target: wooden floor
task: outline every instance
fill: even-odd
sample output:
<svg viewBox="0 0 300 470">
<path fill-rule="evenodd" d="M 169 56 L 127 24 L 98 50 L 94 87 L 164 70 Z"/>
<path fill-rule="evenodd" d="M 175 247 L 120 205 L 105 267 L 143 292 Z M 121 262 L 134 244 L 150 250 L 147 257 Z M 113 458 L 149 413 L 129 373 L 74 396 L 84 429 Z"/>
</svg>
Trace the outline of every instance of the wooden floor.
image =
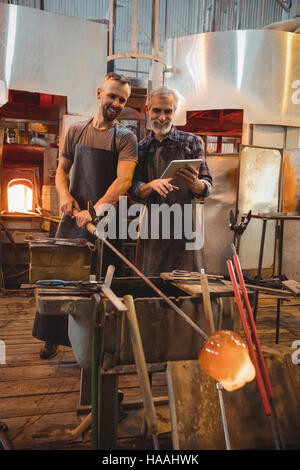
<svg viewBox="0 0 300 470">
<path fill-rule="evenodd" d="M 9 438 L 16 450 L 31 449 L 47 450 L 52 449 L 91 449 L 90 434 L 84 442 L 82 438 L 73 438 L 72 431 L 77 427 L 88 412 L 88 408 L 80 406 L 80 369 L 76 362 L 71 348 L 61 346 L 57 356 L 49 360 L 40 359 L 39 354 L 42 343 L 31 335 L 36 308 L 34 297 L 11 293 L 0 298 L 0 340 L 4 341 L 6 352 L 6 364 L 0 364 L 0 421 L 7 425 Z M 126 375 L 119 378 L 119 387 L 124 394 L 122 417 L 120 423 L 118 446 L 129 448 L 137 445 L 143 418 L 142 409 L 137 405 L 142 402 L 137 375 Z M 155 373 L 153 377 L 153 397 L 163 404 L 167 395 L 166 379 L 164 373 Z M 167 444 L 170 439 L 170 427 L 168 413 L 168 406 L 160 406 L 161 421 L 160 426 L 161 437 Z M 132 436 L 136 436 L 135 443 L 132 443 Z"/>
<path fill-rule="evenodd" d="M 85 440 L 73 437 L 72 432 L 85 416 L 86 410 L 79 406 L 80 378 L 80 370 L 75 361 L 72 350 L 66 347 L 61 347 L 59 353 L 56 357 L 46 361 L 40 359 L 39 352 L 42 344 L 31 335 L 35 311 L 35 301 L 33 296 L 21 292 L 10 292 L 0 298 L 0 338 L 6 345 L 6 363 L 0 365 L 0 420 L 8 426 L 8 435 L 15 449 L 48 450 L 91 449 L 90 437 L 87 433 Z M 260 302 L 257 318 L 257 327 L 261 342 L 264 346 L 289 350 L 294 340 L 300 340 L 300 299 L 284 301 L 281 310 L 281 324 L 279 345 L 275 345 L 275 318 L 276 306 L 273 298 L 263 297 Z M 141 400 L 137 376 L 120 376 L 119 387 L 124 393 L 124 415 L 119 424 L 118 447 L 122 449 L 145 447 L 145 442 L 139 443 L 140 428 L 143 417 L 143 410 L 133 405 Z M 167 396 L 167 387 L 165 373 L 153 374 L 153 395 L 162 406 L 157 406 L 159 426 L 159 438 L 163 449 L 171 448 L 171 430 L 167 404 L 163 404 L 163 398 Z M 148 445 L 152 445 L 151 440 Z"/>
</svg>

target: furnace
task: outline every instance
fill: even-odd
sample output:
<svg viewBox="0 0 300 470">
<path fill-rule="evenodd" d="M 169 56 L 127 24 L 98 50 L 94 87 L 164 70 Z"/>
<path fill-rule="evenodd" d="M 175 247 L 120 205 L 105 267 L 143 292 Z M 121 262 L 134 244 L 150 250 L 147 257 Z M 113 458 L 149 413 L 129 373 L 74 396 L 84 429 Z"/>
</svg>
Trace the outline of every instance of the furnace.
<svg viewBox="0 0 300 470">
<path fill-rule="evenodd" d="M 65 98 L 51 95 L 10 90 L 8 102 L 0 110 L 3 142 L 2 147 L 1 175 L 0 179 L 1 191 L 2 255 L 2 265 L 6 286 L 17 286 L 28 278 L 28 270 L 29 254 L 27 240 L 48 236 L 50 231 L 54 231 L 59 217 L 59 202 L 55 187 L 55 171 L 57 164 L 60 113 L 65 110 Z"/>
</svg>

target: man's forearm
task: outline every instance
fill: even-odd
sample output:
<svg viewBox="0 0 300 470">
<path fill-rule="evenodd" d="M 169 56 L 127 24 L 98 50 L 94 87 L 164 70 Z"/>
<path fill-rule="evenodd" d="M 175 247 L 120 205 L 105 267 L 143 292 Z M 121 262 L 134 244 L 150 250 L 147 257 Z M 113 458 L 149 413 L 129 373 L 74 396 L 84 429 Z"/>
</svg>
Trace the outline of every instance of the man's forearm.
<svg viewBox="0 0 300 470">
<path fill-rule="evenodd" d="M 69 194 L 69 177 L 66 173 L 62 168 L 58 167 L 56 172 L 56 176 L 55 181 L 57 191 L 60 197 L 61 198 L 67 194 Z"/>
<path fill-rule="evenodd" d="M 141 199 L 146 199 L 150 196 L 153 191 L 153 189 L 151 183 L 151 182 L 147 183 L 146 183 L 140 186 L 138 196 Z"/>
<path fill-rule="evenodd" d="M 195 195 L 196 196 L 200 196 L 205 192 L 207 187 L 204 182 L 198 179 L 197 181 L 196 179 L 193 187 L 192 190 Z"/>
<path fill-rule="evenodd" d="M 94 206 L 97 215 L 101 215 L 97 211 L 98 208 L 100 213 L 101 211 L 100 206 L 108 204 L 113 205 L 117 203 L 120 196 L 123 196 L 127 192 L 131 185 L 132 179 L 131 177 L 117 177 L 114 181 L 110 186 L 104 195 L 98 200 Z"/>
</svg>

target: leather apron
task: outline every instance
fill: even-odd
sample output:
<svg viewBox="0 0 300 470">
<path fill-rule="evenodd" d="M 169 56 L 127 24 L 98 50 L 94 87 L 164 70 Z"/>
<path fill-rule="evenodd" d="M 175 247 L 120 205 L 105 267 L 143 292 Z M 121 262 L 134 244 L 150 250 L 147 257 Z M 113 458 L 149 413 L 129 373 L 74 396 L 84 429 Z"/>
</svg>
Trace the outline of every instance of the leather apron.
<svg viewBox="0 0 300 470">
<path fill-rule="evenodd" d="M 110 150 L 98 149 L 79 144 L 82 135 L 87 126 L 92 122 L 89 120 L 79 136 L 78 141 L 75 147 L 74 160 L 71 170 L 69 191 L 79 205 L 82 210 L 87 209 L 88 201 L 92 201 L 93 205 L 104 195 L 109 187 L 117 177 L 118 153 L 116 147 L 116 128 L 114 125 L 114 132 L 112 140 L 112 146 Z M 33 328 L 33 336 L 41 340 L 56 344 L 70 346 L 68 335 L 68 316 L 59 316 L 41 315 L 37 312 Z M 89 232 L 78 227 L 75 220 L 66 215 L 63 215 L 56 234 L 56 238 L 74 239 L 75 238 L 84 238 L 94 243 L 95 240 Z M 118 265 L 119 261 L 111 251 L 104 246 L 102 264 L 104 274 L 106 271 L 106 267 L 110 264 Z M 116 245 L 116 241 L 112 240 L 112 244 Z"/>
<path fill-rule="evenodd" d="M 116 128 L 114 125 L 114 133 L 112 141 L 112 148 L 109 150 L 99 149 L 85 146 L 77 143 L 75 147 L 74 161 L 71 170 L 69 191 L 79 205 L 82 210 L 87 209 L 89 200 L 94 205 L 105 193 L 109 187 L 116 178 L 116 174 L 118 161 L 118 156 L 116 150 Z M 95 243 L 95 240 L 88 231 L 77 227 L 76 220 L 64 214 L 63 215 L 56 234 L 56 238 L 85 238 Z M 91 121 L 88 122 L 81 132 L 78 143 L 84 131 Z"/>
<path fill-rule="evenodd" d="M 190 250 L 186 249 L 186 244 L 193 241 L 184 237 L 184 217 L 185 205 L 192 205 L 191 212 L 195 210 L 193 200 L 194 196 L 191 192 L 179 178 L 175 178 L 171 183 L 180 189 L 168 193 L 166 198 L 161 197 L 158 193 L 153 192 L 148 200 L 140 222 L 140 236 L 137 241 L 136 264 L 143 273 L 148 276 L 159 276 L 161 272 L 170 272 L 178 269 L 192 271 L 199 271 L 203 266 L 203 256 L 201 250 Z M 173 142 L 166 146 L 158 146 L 153 158 L 148 162 L 147 169 L 147 180 L 151 181 L 155 179 L 160 178 L 163 172 L 172 160 L 181 160 L 192 157 L 185 155 L 184 149 L 181 149 L 177 142 Z M 163 215 L 156 206 L 166 204 L 171 207 L 174 204 L 180 204 L 182 217 L 175 220 L 176 215 L 170 217 L 170 235 L 169 239 L 164 239 L 162 233 L 163 219 Z M 157 239 L 151 238 L 151 225 L 157 226 L 157 219 L 158 221 L 159 231 Z M 175 223 L 182 227 L 182 236 L 177 239 L 175 227 Z M 153 222 L 151 215 L 155 213 L 152 211 L 157 211 L 158 215 Z M 148 239 L 143 239 L 142 236 L 143 231 L 148 232 Z M 190 221 L 191 227 L 192 230 L 192 221 Z"/>
</svg>

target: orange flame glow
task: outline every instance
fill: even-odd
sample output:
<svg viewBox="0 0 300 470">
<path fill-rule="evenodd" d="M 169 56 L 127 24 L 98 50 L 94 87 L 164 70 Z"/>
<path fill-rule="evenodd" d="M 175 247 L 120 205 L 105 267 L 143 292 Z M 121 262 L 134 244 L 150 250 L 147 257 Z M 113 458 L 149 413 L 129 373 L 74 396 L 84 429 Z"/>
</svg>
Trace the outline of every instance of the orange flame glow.
<svg viewBox="0 0 300 470">
<path fill-rule="evenodd" d="M 284 184 L 283 207 L 283 211 L 292 212 L 296 210 L 297 182 L 297 178 L 295 169 L 292 164 L 291 159 L 287 153 L 285 160 L 284 173 Z"/>
<path fill-rule="evenodd" d="M 227 330 L 221 330 L 210 336 L 205 342 L 199 354 L 199 361 L 200 365 L 205 372 L 219 382 L 220 382 L 224 389 L 228 391 L 232 391 L 243 387 L 248 382 L 252 381 L 255 377 L 255 369 L 249 355 L 248 348 L 241 338 L 234 332 Z"/>
<path fill-rule="evenodd" d="M 33 197 L 33 192 L 31 188 L 27 184 L 23 184 L 19 181 L 11 181 L 9 185 L 7 190 L 8 204 L 8 212 L 25 212 L 32 211 Z"/>
</svg>

